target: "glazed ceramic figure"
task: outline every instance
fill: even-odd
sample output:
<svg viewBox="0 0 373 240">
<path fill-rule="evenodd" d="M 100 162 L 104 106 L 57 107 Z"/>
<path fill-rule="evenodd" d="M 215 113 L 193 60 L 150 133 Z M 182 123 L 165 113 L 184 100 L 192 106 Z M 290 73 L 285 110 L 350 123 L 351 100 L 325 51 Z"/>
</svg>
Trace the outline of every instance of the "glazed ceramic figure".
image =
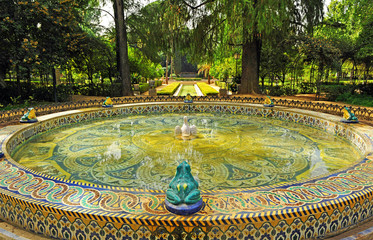
<svg viewBox="0 0 373 240">
<path fill-rule="evenodd" d="M 107 97 L 103 104 L 103 107 L 113 107 L 113 103 L 110 97 Z"/>
<path fill-rule="evenodd" d="M 193 99 L 191 95 L 189 94 L 191 93 L 188 93 L 185 98 L 184 101 L 186 103 L 192 103 L 193 101 Z"/>
<path fill-rule="evenodd" d="M 21 118 L 20 122 L 23 123 L 30 123 L 37 122 L 36 113 L 34 108 L 28 108 L 28 112 L 24 114 Z"/>
<path fill-rule="evenodd" d="M 359 122 L 356 116 L 352 113 L 350 109 L 346 107 L 344 107 L 343 111 L 342 109 L 343 115 L 343 119 L 341 121 L 345 123 L 357 123 Z"/>
<path fill-rule="evenodd" d="M 354 121 L 358 120 L 356 116 L 352 113 L 350 109 L 346 107 L 344 107 L 343 111 L 343 115 L 344 119 L 348 120 L 352 120 Z"/>
<path fill-rule="evenodd" d="M 176 174 L 174 178 L 169 185 L 169 188 L 166 193 L 166 197 L 167 201 L 175 205 L 179 205 L 184 203 L 188 205 L 194 204 L 198 202 L 201 198 L 200 194 L 200 190 L 198 190 L 198 182 L 194 178 L 191 173 L 191 169 L 189 164 L 184 160 L 177 168 Z"/>
<path fill-rule="evenodd" d="M 268 96 L 266 96 L 264 102 L 264 106 L 267 107 L 273 107 L 274 105 L 274 104 L 270 97 Z"/>
</svg>

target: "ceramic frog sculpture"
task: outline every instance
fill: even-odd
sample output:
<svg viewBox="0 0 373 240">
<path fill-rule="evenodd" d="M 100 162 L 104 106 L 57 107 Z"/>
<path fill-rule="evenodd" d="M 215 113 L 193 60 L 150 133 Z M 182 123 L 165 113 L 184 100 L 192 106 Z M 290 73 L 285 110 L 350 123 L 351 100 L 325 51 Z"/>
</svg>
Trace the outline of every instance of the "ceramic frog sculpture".
<svg viewBox="0 0 373 240">
<path fill-rule="evenodd" d="M 24 114 L 21 118 L 20 122 L 23 123 L 30 123 L 37 122 L 37 120 L 35 110 L 34 108 L 28 108 L 28 112 Z"/>
<path fill-rule="evenodd" d="M 345 107 L 344 107 L 343 111 L 343 115 L 344 119 L 351 121 L 356 121 L 358 120 L 356 116 L 351 112 L 349 108 Z"/>
<path fill-rule="evenodd" d="M 177 171 L 175 176 L 169 185 L 169 188 L 166 193 L 166 199 L 171 203 L 175 205 L 185 204 L 189 205 L 197 203 L 201 198 L 200 194 L 200 190 L 198 190 L 198 184 L 192 175 L 190 166 L 185 160 L 177 167 Z"/>
<path fill-rule="evenodd" d="M 264 102 L 264 106 L 269 107 L 273 107 L 274 105 L 273 101 L 272 100 L 269 96 L 266 96 Z"/>
<path fill-rule="evenodd" d="M 103 107 L 113 107 L 113 103 L 110 97 L 107 97 L 103 104 Z"/>
<path fill-rule="evenodd" d="M 193 103 L 193 99 L 191 95 L 190 94 L 189 92 L 184 99 L 184 103 Z"/>
</svg>

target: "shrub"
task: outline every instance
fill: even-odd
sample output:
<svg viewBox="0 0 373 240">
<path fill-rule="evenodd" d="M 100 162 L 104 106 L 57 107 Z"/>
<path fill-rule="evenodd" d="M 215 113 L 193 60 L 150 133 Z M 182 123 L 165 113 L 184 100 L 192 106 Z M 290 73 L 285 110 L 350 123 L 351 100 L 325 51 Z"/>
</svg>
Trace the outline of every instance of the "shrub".
<svg viewBox="0 0 373 240">
<path fill-rule="evenodd" d="M 140 83 L 139 86 L 140 93 L 143 93 L 149 90 L 150 86 L 149 87 L 149 83 Z"/>
<path fill-rule="evenodd" d="M 299 87 L 299 92 L 304 94 L 307 93 L 314 93 L 316 88 L 316 87 L 315 83 L 302 82 Z"/>
<path fill-rule="evenodd" d="M 336 102 L 337 101 L 343 102 L 348 104 L 364 106 L 369 107 L 373 107 L 373 97 L 369 95 L 361 94 L 354 94 L 347 92 L 340 95 L 336 98 Z"/>
<path fill-rule="evenodd" d="M 162 85 L 162 80 L 155 80 L 155 86 L 157 87 Z"/>
<path fill-rule="evenodd" d="M 220 93 L 217 90 L 207 84 L 203 82 L 199 82 L 198 84 L 197 82 L 197 85 L 201 91 L 205 96 L 212 95 L 217 95 Z"/>
<path fill-rule="evenodd" d="M 373 84 L 371 83 L 367 84 L 361 84 L 357 85 L 356 89 L 360 92 L 360 94 L 370 95 L 373 96 Z"/>
<path fill-rule="evenodd" d="M 331 85 L 322 85 L 321 88 L 321 92 L 325 93 L 327 100 L 334 101 L 341 95 L 345 93 L 353 93 L 354 89 L 355 88 L 351 85 L 338 85 L 335 84 Z"/>
<path fill-rule="evenodd" d="M 226 87 L 226 82 L 222 81 L 215 81 L 215 85 L 216 85 L 221 88 L 225 89 Z"/>
<path fill-rule="evenodd" d="M 298 90 L 296 89 L 292 89 L 291 87 L 285 86 L 266 86 L 264 92 L 268 92 L 266 93 L 272 96 L 281 96 L 286 95 L 286 96 L 298 94 Z"/>
<path fill-rule="evenodd" d="M 173 95 L 177 89 L 180 85 L 180 82 L 176 82 L 172 83 L 159 91 L 157 91 L 157 94 L 160 95 Z"/>
</svg>

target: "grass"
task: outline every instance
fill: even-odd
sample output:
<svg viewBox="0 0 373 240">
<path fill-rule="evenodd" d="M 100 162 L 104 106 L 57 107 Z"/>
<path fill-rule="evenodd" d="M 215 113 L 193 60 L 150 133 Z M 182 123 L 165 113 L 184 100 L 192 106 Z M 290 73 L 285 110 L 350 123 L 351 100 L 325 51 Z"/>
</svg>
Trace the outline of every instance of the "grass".
<svg viewBox="0 0 373 240">
<path fill-rule="evenodd" d="M 177 78 L 173 78 L 174 80 L 179 81 L 201 81 L 202 78 L 183 78 L 179 77 Z"/>
<path fill-rule="evenodd" d="M 192 96 L 197 96 L 197 93 L 195 89 L 194 85 L 183 85 L 182 88 L 179 93 L 178 96 L 185 96 L 189 93 Z"/>
</svg>

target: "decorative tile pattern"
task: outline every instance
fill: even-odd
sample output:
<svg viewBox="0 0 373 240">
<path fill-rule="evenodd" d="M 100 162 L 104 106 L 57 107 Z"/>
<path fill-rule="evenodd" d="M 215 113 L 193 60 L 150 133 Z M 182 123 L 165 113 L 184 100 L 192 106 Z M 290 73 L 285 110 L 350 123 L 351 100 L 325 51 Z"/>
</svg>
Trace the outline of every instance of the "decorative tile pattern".
<svg viewBox="0 0 373 240">
<path fill-rule="evenodd" d="M 185 217 L 173 215 L 166 210 L 163 201 L 165 196 L 163 191 L 151 191 L 104 186 L 65 181 L 34 172 L 21 166 L 10 159 L 3 159 L 0 163 L 0 217 L 5 220 L 34 232 L 55 238 L 70 239 L 225 239 L 303 239 L 321 237 L 345 228 L 371 217 L 373 213 L 372 201 L 373 191 L 373 156 L 369 154 L 363 161 L 338 172 L 301 182 L 257 188 L 232 190 L 203 191 L 204 207 L 200 212 L 194 215 Z M 373 130 L 360 124 L 353 127 L 337 122 L 335 117 L 323 118 L 311 112 L 279 108 L 268 109 L 258 106 L 247 104 L 209 103 L 184 104 L 176 103 L 155 104 L 133 104 L 107 109 L 92 109 L 44 120 L 26 127 L 5 140 L 6 150 L 11 152 L 20 144 L 35 134 L 68 124 L 88 120 L 126 114 L 143 114 L 157 112 L 163 113 L 180 112 L 212 112 L 251 115 L 277 118 L 311 126 L 345 138 L 354 143 L 361 152 L 370 153 Z M 364 129 L 366 136 L 359 133 L 359 128 Z"/>
<path fill-rule="evenodd" d="M 332 104 L 315 102 L 281 99 L 272 99 L 275 105 L 293 108 L 304 109 L 312 111 L 323 112 L 340 116 L 344 115 L 343 114 L 344 105 Z M 38 116 L 76 109 L 99 107 L 101 107 L 105 99 L 104 97 L 100 100 L 95 100 L 65 103 L 60 103 L 35 107 Z M 183 102 L 185 97 L 173 96 L 158 96 L 154 97 L 150 96 L 135 96 L 137 97 L 115 98 L 112 99 L 115 105 L 121 104 L 161 102 Z M 194 102 L 219 102 L 242 103 L 261 104 L 264 102 L 264 98 L 259 97 L 259 98 L 235 96 L 218 97 L 216 96 L 198 96 L 194 97 Z M 16 119 L 18 121 L 25 112 L 25 109 L 12 109 L 14 110 L 0 111 L 0 122 L 5 123 Z M 360 119 L 371 121 L 373 117 L 373 110 L 368 108 L 356 107 L 350 106 L 350 108 L 355 115 Z"/>
</svg>

